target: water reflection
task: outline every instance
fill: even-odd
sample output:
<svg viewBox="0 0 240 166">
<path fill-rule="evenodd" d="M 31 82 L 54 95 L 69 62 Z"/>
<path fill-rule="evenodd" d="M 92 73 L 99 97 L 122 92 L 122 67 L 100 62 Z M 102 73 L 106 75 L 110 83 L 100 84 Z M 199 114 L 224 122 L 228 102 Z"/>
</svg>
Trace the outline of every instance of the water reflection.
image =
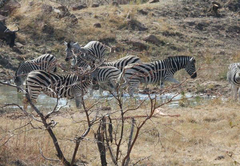
<svg viewBox="0 0 240 166">
<path fill-rule="evenodd" d="M 22 93 L 18 93 L 16 89 L 16 88 L 8 86 L 0 86 L 0 102 L 1 104 L 14 103 L 21 105 L 22 105 L 22 101 L 24 97 L 24 94 Z M 55 106 L 55 105 L 58 99 L 49 97 L 48 96 L 44 94 L 40 94 L 38 97 L 36 106 L 41 107 L 46 107 L 46 108 Z M 67 100 L 65 99 L 60 99 L 59 102 L 59 106 L 63 106 L 67 104 Z"/>
<path fill-rule="evenodd" d="M 196 95 L 189 93 L 183 94 L 185 95 L 170 93 L 166 93 L 160 95 L 152 94 L 150 95 L 151 99 L 156 97 L 158 101 L 163 103 L 173 98 L 173 100 L 169 104 L 170 107 L 175 107 L 191 105 L 199 105 L 205 103 L 203 102 L 212 98 L 207 98 L 207 96 L 201 95 Z M 22 102 L 24 95 L 23 93 L 18 93 L 16 89 L 12 87 L 8 86 L 0 86 L 0 104 L 12 103 L 16 103 L 17 104 L 22 105 Z M 57 99 L 49 97 L 48 96 L 44 94 L 40 94 L 37 100 L 37 102 L 36 106 L 39 108 L 50 108 L 54 107 L 57 101 Z M 86 98 L 90 100 L 98 100 L 100 99 L 106 101 L 110 105 L 112 106 L 114 99 L 113 96 L 106 91 L 104 91 L 102 96 L 100 96 L 98 92 L 94 90 L 93 96 L 86 95 L 84 98 Z M 75 102 L 74 99 L 70 100 L 64 99 L 60 99 L 59 102 L 59 106 L 69 107 L 70 106 L 75 106 Z M 149 96 L 145 94 L 138 94 L 140 95 L 135 95 L 135 99 L 139 101 L 146 100 L 148 100 Z M 130 98 L 128 94 L 124 94 L 124 102 L 128 102 L 129 98 Z"/>
</svg>

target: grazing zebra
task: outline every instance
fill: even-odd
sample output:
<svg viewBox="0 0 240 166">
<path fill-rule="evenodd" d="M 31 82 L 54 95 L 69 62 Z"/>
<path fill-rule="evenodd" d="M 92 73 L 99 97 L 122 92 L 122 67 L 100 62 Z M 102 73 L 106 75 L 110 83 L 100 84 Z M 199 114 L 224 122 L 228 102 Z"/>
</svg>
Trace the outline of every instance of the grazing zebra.
<svg viewBox="0 0 240 166">
<path fill-rule="evenodd" d="M 113 66 L 117 68 L 122 71 L 124 67 L 130 64 L 137 63 L 141 63 L 141 61 L 139 57 L 131 55 L 127 55 L 129 56 L 126 56 L 117 60 L 110 62 L 102 62 L 104 63 L 100 66 Z"/>
<path fill-rule="evenodd" d="M 99 89 L 100 94 L 102 94 L 102 90 L 109 90 L 111 92 L 115 92 L 117 88 L 117 82 L 116 82 L 121 73 L 121 72 L 118 68 L 111 66 L 100 66 L 102 67 L 97 67 L 91 74 L 92 81 L 93 85 L 92 84 L 92 89 L 96 89 L 96 86 L 100 88 Z M 92 96 L 92 92 L 91 90 L 91 94 Z"/>
<path fill-rule="evenodd" d="M 105 55 L 106 48 L 107 46 L 98 41 L 92 41 L 88 43 L 88 44 L 83 47 L 82 47 L 76 42 L 67 42 L 63 43 L 65 44 L 67 48 L 66 49 L 66 56 L 65 61 L 69 61 L 70 59 L 74 58 L 74 54 L 81 57 L 84 60 L 95 62 L 97 60 L 99 60 L 101 63 L 103 60 L 103 58 Z"/>
<path fill-rule="evenodd" d="M 38 95 L 42 92 L 51 97 L 56 98 L 66 98 L 70 99 L 74 98 L 76 103 L 76 105 L 79 109 L 81 107 L 83 94 L 84 95 L 87 91 L 87 89 L 91 83 L 89 78 L 84 76 L 82 77 L 76 76 L 78 75 L 71 74 L 63 76 L 56 74 L 44 71 L 45 70 L 34 70 L 29 73 L 26 79 L 26 92 L 28 92 L 29 96 L 32 101 L 36 101 L 38 97 Z M 27 108 L 27 103 L 24 103 L 24 108 Z"/>
<path fill-rule="evenodd" d="M 140 83 L 144 83 L 146 87 L 148 83 L 154 84 L 158 84 L 163 82 L 166 81 L 174 82 L 179 84 L 179 82 L 173 77 L 176 72 L 181 69 L 185 68 L 185 69 L 189 75 L 193 78 L 197 77 L 197 75 L 195 67 L 195 61 L 194 57 L 184 56 L 177 56 L 175 57 L 168 57 L 167 59 L 155 61 L 155 62 L 139 64 L 131 64 L 125 67 L 121 74 L 119 78 L 121 80 L 122 78 L 126 82 L 122 85 L 123 87 L 128 84 L 128 91 L 130 96 L 132 97 L 134 92 L 134 91 L 138 92 L 138 88 Z"/>
<path fill-rule="evenodd" d="M 19 66 L 15 73 L 15 77 L 14 81 L 17 86 L 21 86 L 23 83 L 23 82 L 22 78 L 24 77 L 30 72 L 34 70 L 44 70 L 50 72 L 56 72 L 57 68 L 56 67 L 57 60 L 55 56 L 50 54 L 44 54 L 32 60 L 27 61 L 19 64 Z"/>
<path fill-rule="evenodd" d="M 237 93 L 239 93 L 239 99 L 240 97 L 240 88 L 239 90 L 240 84 L 240 63 L 232 63 L 234 64 L 230 64 L 228 68 L 227 77 L 228 82 L 231 84 L 232 95 L 233 95 L 234 100 L 237 100 Z"/>
</svg>

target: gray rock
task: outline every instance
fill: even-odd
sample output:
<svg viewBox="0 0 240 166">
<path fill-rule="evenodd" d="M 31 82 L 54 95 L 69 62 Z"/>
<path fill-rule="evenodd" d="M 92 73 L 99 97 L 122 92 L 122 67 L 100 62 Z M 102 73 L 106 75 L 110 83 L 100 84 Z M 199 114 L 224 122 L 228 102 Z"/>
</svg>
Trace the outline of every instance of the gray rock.
<svg viewBox="0 0 240 166">
<path fill-rule="evenodd" d="M 152 35 L 148 35 L 147 37 L 143 38 L 144 41 L 154 44 L 158 46 L 160 45 L 164 45 L 165 43 L 157 38 L 156 36 Z"/>
<path fill-rule="evenodd" d="M 149 3 L 155 3 L 159 2 L 159 0 L 149 0 Z"/>
<path fill-rule="evenodd" d="M 87 5 L 86 4 L 82 4 L 78 5 L 76 4 L 72 6 L 72 10 L 75 10 L 73 11 L 78 10 L 79 10 L 87 8 Z"/>
<path fill-rule="evenodd" d="M 101 24 L 99 23 L 95 23 L 93 26 L 97 28 L 101 28 Z"/>
<path fill-rule="evenodd" d="M 99 4 L 97 3 L 93 3 L 91 7 L 96 8 L 94 7 L 99 7 Z"/>
</svg>

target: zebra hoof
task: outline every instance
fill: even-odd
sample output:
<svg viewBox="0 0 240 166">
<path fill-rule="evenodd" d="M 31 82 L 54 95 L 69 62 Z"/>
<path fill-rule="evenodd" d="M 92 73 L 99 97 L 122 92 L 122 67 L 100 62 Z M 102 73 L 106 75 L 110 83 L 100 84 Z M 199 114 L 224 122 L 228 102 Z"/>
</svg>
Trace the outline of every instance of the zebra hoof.
<svg viewBox="0 0 240 166">
<path fill-rule="evenodd" d="M 26 110 L 29 103 L 27 98 L 24 98 L 22 101 L 25 111 Z"/>
</svg>

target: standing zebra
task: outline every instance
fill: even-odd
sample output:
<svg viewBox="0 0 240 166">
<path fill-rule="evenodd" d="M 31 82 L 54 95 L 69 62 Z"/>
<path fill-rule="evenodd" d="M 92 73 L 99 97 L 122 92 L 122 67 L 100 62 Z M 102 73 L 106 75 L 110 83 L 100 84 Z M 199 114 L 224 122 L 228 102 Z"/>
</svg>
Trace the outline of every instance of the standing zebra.
<svg viewBox="0 0 240 166">
<path fill-rule="evenodd" d="M 121 73 L 121 72 L 118 68 L 111 66 L 100 66 L 102 67 L 97 67 L 91 74 L 92 82 L 93 84 L 92 89 L 96 89 L 96 86 L 100 88 L 99 89 L 100 94 L 102 94 L 102 90 L 108 90 L 112 92 L 114 92 L 116 91 L 118 87 L 117 86 L 117 80 Z M 92 92 L 91 90 L 91 94 L 92 96 Z"/>
<path fill-rule="evenodd" d="M 237 93 L 239 93 L 239 99 L 240 97 L 240 88 L 239 90 L 240 84 L 240 63 L 232 63 L 234 64 L 230 64 L 228 68 L 227 77 L 228 82 L 231 84 L 232 95 L 233 95 L 234 100 L 237 100 Z"/>
<path fill-rule="evenodd" d="M 131 55 L 127 55 L 129 56 L 126 56 L 117 60 L 110 62 L 102 62 L 104 63 L 100 66 L 113 66 L 117 68 L 122 71 L 124 67 L 130 64 L 137 63 L 141 63 L 141 61 L 139 57 Z"/>
<path fill-rule="evenodd" d="M 26 79 L 26 91 L 29 95 L 29 96 L 32 101 L 36 101 L 38 97 L 38 95 L 42 92 L 51 97 L 56 98 L 67 98 L 69 99 L 74 98 L 76 103 L 76 107 L 80 108 L 82 103 L 82 99 L 83 95 L 87 92 L 87 89 L 91 83 L 89 78 L 85 76 L 81 77 L 71 74 L 63 76 L 41 70 L 34 70 L 29 73 Z M 24 103 L 24 108 L 27 108 L 27 103 Z"/>
<path fill-rule="evenodd" d="M 121 74 L 119 78 L 125 80 L 124 86 L 128 84 L 128 91 L 130 96 L 132 97 L 134 92 L 134 91 L 138 92 L 138 88 L 140 83 L 144 83 L 146 87 L 148 83 L 149 84 L 157 84 L 161 83 L 165 81 L 168 81 L 180 84 L 178 83 L 180 82 L 175 79 L 174 78 L 174 74 L 179 70 L 185 68 L 185 69 L 189 75 L 193 78 L 197 77 L 197 75 L 195 67 L 195 61 L 194 57 L 184 56 L 178 56 L 174 57 L 168 57 L 167 59 L 155 61 L 155 62 L 139 64 L 132 64 L 125 67 Z"/>
<path fill-rule="evenodd" d="M 50 54 L 44 54 L 32 60 L 27 61 L 19 64 L 19 66 L 15 73 L 15 77 L 14 81 L 17 86 L 21 86 L 23 83 L 23 82 L 22 78 L 24 77 L 30 72 L 34 70 L 44 70 L 50 72 L 56 72 L 57 68 L 56 67 L 57 60 L 55 56 Z"/>
<path fill-rule="evenodd" d="M 106 48 L 107 46 L 98 41 L 91 41 L 86 45 L 83 47 L 82 47 L 76 42 L 67 42 L 63 43 L 65 44 L 67 48 L 66 49 L 66 56 L 65 61 L 69 61 L 70 59 L 74 58 L 74 54 L 78 54 L 76 55 L 79 56 L 84 60 L 95 62 L 97 60 L 99 60 L 101 63 L 103 60 L 103 58 L 105 55 Z"/>
</svg>

